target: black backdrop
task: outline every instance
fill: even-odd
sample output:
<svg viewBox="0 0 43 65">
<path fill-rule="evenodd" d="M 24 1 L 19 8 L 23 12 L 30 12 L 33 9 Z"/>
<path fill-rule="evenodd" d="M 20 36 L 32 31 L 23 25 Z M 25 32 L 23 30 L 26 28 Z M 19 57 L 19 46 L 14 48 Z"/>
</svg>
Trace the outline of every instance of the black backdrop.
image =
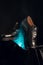
<svg viewBox="0 0 43 65">
<path fill-rule="evenodd" d="M 20 1 L 17 1 L 15 0 L 15 1 L 2 1 L 2 2 L 0 2 L 0 35 L 1 33 L 6 33 L 6 32 L 9 32 L 9 30 L 12 30 L 13 26 L 14 26 L 17 19 L 19 21 L 21 22 L 25 17 L 27 17 L 28 15 L 31 16 L 32 19 L 33 19 L 34 22 L 37 26 L 38 27 L 38 37 L 37 38 L 38 38 L 37 43 L 39 45 L 39 44 L 43 44 L 43 2 L 38 0 L 36 1 L 34 0 L 33 2 L 32 0 L 30 1 L 30 0 L 20 0 Z M 24 56 L 25 54 L 23 55 L 23 54 L 21 54 L 22 53 L 24 52 L 22 50 L 19 50 L 19 51 L 22 51 L 18 53 L 18 52 L 17 52 L 18 50 L 16 49 L 16 50 L 14 50 L 15 48 L 13 48 L 12 46 L 11 47 L 8 46 L 8 47 L 1 47 L 0 50 L 1 53 L 0 53 L 0 56 L 1 58 L 0 58 L 0 61 L 1 61 L 2 65 L 4 64 L 4 65 L 6 64 L 7 65 L 7 62 L 8 64 L 14 63 L 14 61 L 15 59 L 14 58 L 17 58 L 17 57 L 15 57 L 15 55 L 17 56 L 15 53 L 17 53 L 18 54 L 18 58 L 20 59 L 19 57 L 21 57 L 22 62 L 26 63 L 24 65 L 26 64 L 27 65 L 27 62 L 29 63 L 30 62 L 31 63 L 30 61 L 28 61 L 31 58 L 29 57 L 29 59 L 28 59 L 28 56 L 27 53 L 26 54 L 27 56 Z M 17 60 L 21 62 L 20 60 L 16 59 Z M 25 60 L 22 59 L 23 57 Z M 25 62 L 26 60 L 27 59 L 27 62 Z M 8 42 L 8 45 L 9 45 L 9 42 Z M 24 58 L 24 57 L 27 57 L 27 58 Z M 31 54 L 29 56 L 31 56 Z M 31 57 L 32 59 L 33 57 Z M 16 61 L 15 63 L 17 63 Z M 7 41 L 6 44 L 7 44 Z M 20 53 L 20 55 L 19 54 Z M 12 59 L 14 59 L 12 60 Z M 4 44 L 3 45 L 4 45 Z M 14 55 L 15 54 L 15 55 Z M 22 55 L 23 55 L 23 56 Z M 7 60 L 6 60 L 7 59 Z M 6 60 L 6 61 L 5 60 Z M 5 63 L 5 64 L 4 63 Z"/>
<path fill-rule="evenodd" d="M 29 15 L 30 16 L 31 16 L 35 24 L 37 25 L 38 29 L 38 35 L 39 39 L 38 37 L 38 43 L 42 44 L 43 43 L 42 38 L 43 40 L 43 5 L 42 1 L 37 1 L 39 0 L 35 1 L 30 0 L 32 1 L 28 0 L 30 1 L 26 0 L 15 1 L 17 0 L 13 1 L 4 1 L 0 2 L 0 34 L 3 33 L 9 32 L 10 29 L 11 31 L 16 21 L 20 21 L 21 22 L 25 17 Z"/>
</svg>

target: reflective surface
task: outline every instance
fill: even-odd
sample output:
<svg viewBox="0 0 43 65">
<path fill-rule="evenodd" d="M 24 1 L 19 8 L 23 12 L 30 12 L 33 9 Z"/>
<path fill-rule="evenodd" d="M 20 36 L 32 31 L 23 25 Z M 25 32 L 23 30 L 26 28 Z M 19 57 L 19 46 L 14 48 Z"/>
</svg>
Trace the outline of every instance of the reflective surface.
<svg viewBox="0 0 43 65">
<path fill-rule="evenodd" d="M 23 49 L 26 49 L 25 46 L 24 42 L 25 44 L 25 33 L 21 25 L 18 33 L 14 39 L 13 40 L 17 45 Z"/>
</svg>

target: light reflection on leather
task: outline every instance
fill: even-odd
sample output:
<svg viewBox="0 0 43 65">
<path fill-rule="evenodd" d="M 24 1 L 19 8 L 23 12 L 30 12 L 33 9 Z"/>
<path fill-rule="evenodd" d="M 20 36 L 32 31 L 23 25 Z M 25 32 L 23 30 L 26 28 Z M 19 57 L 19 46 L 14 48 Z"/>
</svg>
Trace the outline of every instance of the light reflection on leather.
<svg viewBox="0 0 43 65">
<path fill-rule="evenodd" d="M 13 43 L 14 42 L 20 47 L 23 49 L 25 49 L 25 40 L 24 36 L 25 38 L 25 33 L 22 27 L 22 25 L 19 30 L 18 35 L 13 39 Z"/>
</svg>

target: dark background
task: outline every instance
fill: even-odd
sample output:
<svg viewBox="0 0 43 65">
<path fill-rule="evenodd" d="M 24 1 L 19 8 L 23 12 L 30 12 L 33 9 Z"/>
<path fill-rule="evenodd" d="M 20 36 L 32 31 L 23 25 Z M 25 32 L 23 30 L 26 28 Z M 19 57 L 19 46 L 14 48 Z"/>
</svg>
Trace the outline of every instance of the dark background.
<svg viewBox="0 0 43 65">
<path fill-rule="evenodd" d="M 4 1 L 0 2 L 0 35 L 2 33 L 6 33 L 12 30 L 12 28 L 13 28 L 16 21 L 20 21 L 21 22 L 24 18 L 28 16 L 28 15 L 31 16 L 31 17 L 36 25 L 37 25 L 38 29 L 38 38 L 39 36 L 38 41 L 39 44 L 43 44 L 43 2 L 39 0 L 40 1 L 36 0 L 35 1 L 29 0 L 30 1 L 26 0 L 15 1 L 17 0 L 13 1 Z"/>
<path fill-rule="evenodd" d="M 38 0 L 36 1 L 36 0 L 33 1 L 32 0 L 20 0 L 20 1 L 16 1 L 16 0 L 13 1 L 2 1 L 2 2 L 0 2 L 0 34 L 2 34 L 2 33 L 6 33 L 13 30 L 12 29 L 14 26 L 16 22 L 16 21 L 20 21 L 21 22 L 25 17 L 27 17 L 28 15 L 31 16 L 32 19 L 32 18 L 37 27 L 38 27 L 38 37 L 37 38 L 39 38 L 37 39 L 37 43 L 38 45 L 40 44 L 41 45 L 43 44 L 43 2 Z M 26 64 L 27 65 L 27 62 L 29 64 L 29 62 L 31 63 L 30 61 L 28 61 L 30 59 L 30 57 L 33 59 L 33 57 L 31 57 L 31 52 L 29 53 L 29 56 L 28 55 L 27 52 L 17 48 L 15 49 L 14 47 L 11 46 L 10 48 L 9 45 L 10 42 L 6 42 L 6 44 L 8 44 L 7 46 L 6 45 L 2 47 L 2 46 L 0 46 L 0 56 L 1 58 L 0 57 L 1 65 L 8 65 L 9 64 L 9 65 L 13 63 L 14 64 L 14 63 L 19 63 L 19 62 L 22 63 L 22 62 L 26 63 L 24 65 Z M 14 60 L 18 60 L 18 62 L 14 62 Z M 22 62 L 20 61 L 21 58 Z M 34 61 L 32 61 L 32 64 Z M 15 57 L 15 55 L 17 56 Z M 4 44 L 2 43 L 4 45 L 5 43 Z M 17 58 L 17 59 L 14 58 Z M 18 51 L 20 51 L 18 52 Z M 25 56 L 25 55 L 27 55 Z M 29 59 L 28 58 L 29 57 Z M 35 61 L 36 62 L 36 60 Z M 9 63 L 7 64 L 7 63 Z M 18 50 L 17 50 L 18 49 Z M 17 55 L 16 54 L 17 54 Z M 24 54 L 24 55 L 23 55 Z M 19 59 L 19 60 L 18 59 Z M 25 59 L 25 60 L 24 60 Z M 27 60 L 26 59 L 27 59 Z M 5 64 L 4 64 L 5 63 Z M 22 65 L 22 64 L 21 65 Z"/>
</svg>

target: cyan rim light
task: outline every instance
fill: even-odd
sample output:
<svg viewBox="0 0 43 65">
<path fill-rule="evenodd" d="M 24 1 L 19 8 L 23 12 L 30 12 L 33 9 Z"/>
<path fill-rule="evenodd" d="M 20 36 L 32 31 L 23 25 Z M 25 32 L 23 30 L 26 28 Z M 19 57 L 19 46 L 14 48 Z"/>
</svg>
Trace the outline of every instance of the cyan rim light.
<svg viewBox="0 0 43 65">
<path fill-rule="evenodd" d="M 14 42 L 20 47 L 25 50 L 26 49 L 25 46 L 25 33 L 21 25 L 19 31 L 17 35 L 13 40 L 13 42 Z"/>
</svg>

